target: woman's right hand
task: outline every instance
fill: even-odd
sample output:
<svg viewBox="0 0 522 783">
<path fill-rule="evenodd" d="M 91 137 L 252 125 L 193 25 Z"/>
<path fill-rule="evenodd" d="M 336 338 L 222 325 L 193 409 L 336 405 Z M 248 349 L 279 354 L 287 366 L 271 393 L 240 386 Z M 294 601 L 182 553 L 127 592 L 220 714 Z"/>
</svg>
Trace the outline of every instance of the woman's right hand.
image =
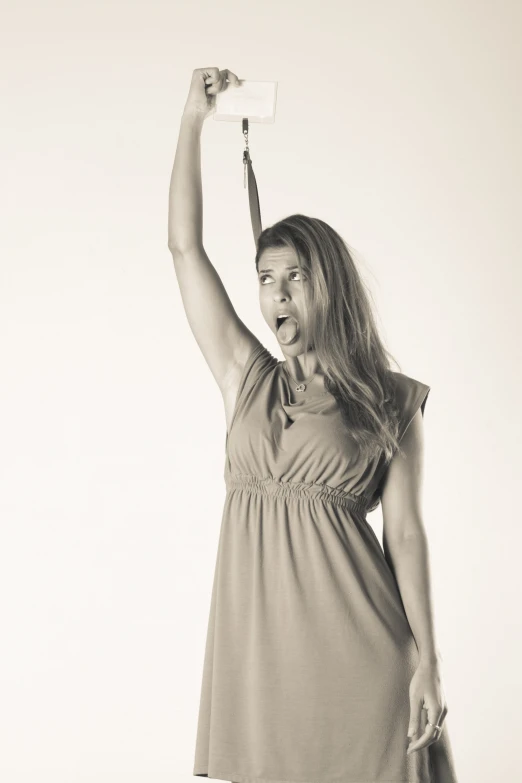
<svg viewBox="0 0 522 783">
<path fill-rule="evenodd" d="M 220 71 L 216 66 L 210 68 L 201 68 L 193 70 L 191 84 L 184 110 L 184 114 L 189 114 L 198 116 L 204 120 L 210 114 L 215 110 L 216 98 L 216 94 L 228 88 L 230 83 L 233 87 L 239 86 L 240 82 L 236 74 L 226 69 Z"/>
</svg>

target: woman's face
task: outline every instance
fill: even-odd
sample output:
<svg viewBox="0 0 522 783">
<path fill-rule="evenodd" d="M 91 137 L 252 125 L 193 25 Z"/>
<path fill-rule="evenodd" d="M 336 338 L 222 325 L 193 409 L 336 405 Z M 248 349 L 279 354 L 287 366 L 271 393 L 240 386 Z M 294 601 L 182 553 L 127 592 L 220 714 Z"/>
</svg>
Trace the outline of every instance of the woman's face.
<svg viewBox="0 0 522 783">
<path fill-rule="evenodd" d="M 307 323 L 307 316 L 304 289 L 310 285 L 310 272 L 304 264 L 303 270 L 305 277 L 301 280 L 295 252 L 290 247 L 265 249 L 260 257 L 258 278 L 259 286 L 259 300 L 262 313 L 267 323 L 276 336 L 284 353 L 295 357 L 311 347 L 305 348 L 304 341 L 304 330 Z M 287 314 L 297 321 L 296 337 L 287 343 L 283 332 L 278 332 L 278 325 L 277 318 L 278 314 Z M 287 339 L 293 335 L 294 329 L 290 320 L 285 329 L 287 333 Z"/>
</svg>

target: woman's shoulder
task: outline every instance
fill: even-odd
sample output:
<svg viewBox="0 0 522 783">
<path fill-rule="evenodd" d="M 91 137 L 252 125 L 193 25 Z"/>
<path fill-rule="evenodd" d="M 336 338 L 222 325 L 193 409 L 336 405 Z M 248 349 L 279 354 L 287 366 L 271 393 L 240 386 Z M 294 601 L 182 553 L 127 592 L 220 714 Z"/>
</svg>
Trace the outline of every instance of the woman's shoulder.
<svg viewBox="0 0 522 783">
<path fill-rule="evenodd" d="M 389 375 L 392 381 L 393 388 L 396 394 L 400 396 L 406 396 L 428 390 L 431 388 L 429 384 L 405 373 L 401 371 L 390 370 Z"/>
<path fill-rule="evenodd" d="M 429 384 L 400 371 L 390 371 L 394 393 L 394 400 L 399 410 L 400 421 L 399 434 L 399 439 L 401 438 L 419 408 L 424 416 L 424 410 L 431 387 Z"/>
</svg>

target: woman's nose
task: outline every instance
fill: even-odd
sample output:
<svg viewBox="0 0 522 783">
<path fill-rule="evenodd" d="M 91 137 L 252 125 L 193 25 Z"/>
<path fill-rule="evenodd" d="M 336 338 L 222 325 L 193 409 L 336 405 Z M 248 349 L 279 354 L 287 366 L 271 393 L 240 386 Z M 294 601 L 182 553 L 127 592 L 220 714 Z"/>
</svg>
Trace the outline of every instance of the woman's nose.
<svg viewBox="0 0 522 783">
<path fill-rule="evenodd" d="M 275 301 L 287 300 L 289 297 L 288 292 L 284 283 L 279 283 L 276 287 L 273 293 Z"/>
</svg>

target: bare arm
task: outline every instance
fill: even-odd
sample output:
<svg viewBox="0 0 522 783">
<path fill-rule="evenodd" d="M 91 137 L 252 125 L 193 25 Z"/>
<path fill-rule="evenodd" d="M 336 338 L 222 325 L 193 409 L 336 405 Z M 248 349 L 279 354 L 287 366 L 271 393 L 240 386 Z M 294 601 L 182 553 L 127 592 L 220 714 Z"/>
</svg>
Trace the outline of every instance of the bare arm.
<svg viewBox="0 0 522 783">
<path fill-rule="evenodd" d="M 418 647 L 421 660 L 431 663 L 439 663 L 440 657 L 435 638 L 430 578 L 428 542 L 422 520 L 421 497 L 423 466 L 423 425 L 422 414 L 419 408 L 400 442 L 404 457 L 397 453 L 389 466 L 381 498 L 383 514 L 383 544 L 385 555 L 396 577 L 404 607 Z"/>
<path fill-rule="evenodd" d="M 202 226 L 203 216 L 201 162 L 201 135 L 205 119 L 203 115 L 191 111 L 182 113 L 179 134 L 169 191 L 168 238 L 168 246 L 171 251 L 191 250 L 202 245 Z"/>
<path fill-rule="evenodd" d="M 188 101 L 180 123 L 179 136 L 169 190 L 168 245 L 172 255 L 176 274 L 186 315 L 195 338 L 222 392 L 229 393 L 239 375 L 250 352 L 259 341 L 238 317 L 218 274 L 208 257 L 203 246 L 202 235 L 203 216 L 201 170 L 201 135 L 206 112 L 190 106 Z M 199 90 L 204 100 L 204 73 L 212 73 L 218 69 L 198 69 L 193 75 L 191 94 Z M 216 79 L 218 92 L 220 82 Z"/>
<path fill-rule="evenodd" d="M 384 533 L 383 539 L 385 555 L 396 577 L 406 614 L 419 651 L 419 662 L 409 686 L 410 713 L 408 735 L 412 739 L 406 753 L 411 754 L 437 741 L 448 711 L 442 680 L 442 659 L 436 643 L 433 618 L 428 543 L 422 519 L 421 498 L 423 463 L 423 427 L 422 412 L 418 409 L 400 443 L 405 456 L 395 455 L 388 469 L 386 484 L 382 494 Z M 427 711 L 426 724 L 422 722 L 423 709 Z"/>
</svg>

